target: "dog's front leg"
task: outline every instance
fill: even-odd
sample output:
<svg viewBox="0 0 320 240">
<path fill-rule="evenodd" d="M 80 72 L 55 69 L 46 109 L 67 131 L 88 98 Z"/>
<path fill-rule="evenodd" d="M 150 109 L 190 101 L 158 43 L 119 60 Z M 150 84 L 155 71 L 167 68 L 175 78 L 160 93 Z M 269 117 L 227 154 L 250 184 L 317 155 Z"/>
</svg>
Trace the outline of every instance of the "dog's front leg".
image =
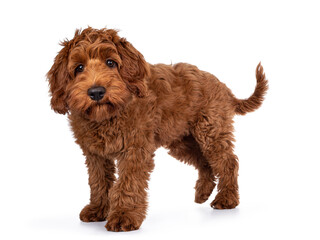
<svg viewBox="0 0 320 240">
<path fill-rule="evenodd" d="M 86 155 L 86 164 L 88 168 L 89 179 L 89 183 L 91 192 L 90 197 L 90 203 L 84 207 L 80 214 L 80 219 L 85 222 L 104 221 L 107 217 L 109 209 L 109 205 L 108 192 L 112 185 L 115 180 L 115 166 L 114 161 L 105 158 L 94 154 L 85 153 Z"/>
<path fill-rule="evenodd" d="M 112 231 L 130 231 L 139 229 L 146 215 L 147 207 L 147 194 L 146 190 L 148 187 L 148 182 L 150 174 L 154 167 L 153 154 L 150 150 L 142 147 L 131 147 L 125 152 L 118 157 L 118 171 L 119 177 L 117 181 L 110 191 L 110 211 L 107 219 L 108 221 L 106 225 L 107 230 Z"/>
</svg>

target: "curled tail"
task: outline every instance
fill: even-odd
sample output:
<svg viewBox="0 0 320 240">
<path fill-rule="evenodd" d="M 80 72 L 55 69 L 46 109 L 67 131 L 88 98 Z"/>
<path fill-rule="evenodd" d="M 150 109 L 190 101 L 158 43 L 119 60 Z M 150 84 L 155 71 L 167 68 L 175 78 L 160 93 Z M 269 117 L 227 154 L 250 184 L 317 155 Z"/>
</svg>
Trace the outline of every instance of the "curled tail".
<svg viewBox="0 0 320 240">
<path fill-rule="evenodd" d="M 235 108 L 236 115 L 237 114 L 244 115 L 249 112 L 251 112 L 259 108 L 261 105 L 264 99 L 264 94 L 265 96 L 267 89 L 268 91 L 268 82 L 266 79 L 261 63 L 259 63 L 256 69 L 256 73 L 257 85 L 256 85 L 254 93 L 247 99 L 242 99 L 244 100 L 234 98 Z"/>
</svg>

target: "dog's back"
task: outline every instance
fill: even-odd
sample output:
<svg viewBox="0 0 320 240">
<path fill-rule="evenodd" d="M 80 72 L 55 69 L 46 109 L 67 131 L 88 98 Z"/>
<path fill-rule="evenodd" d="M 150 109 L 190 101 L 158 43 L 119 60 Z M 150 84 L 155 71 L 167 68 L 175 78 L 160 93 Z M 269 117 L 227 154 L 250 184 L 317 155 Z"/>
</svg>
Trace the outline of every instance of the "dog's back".
<svg viewBox="0 0 320 240">
<path fill-rule="evenodd" d="M 179 63 L 174 65 L 159 64 L 150 66 L 151 70 L 151 78 L 147 80 L 149 93 L 156 97 L 155 103 L 156 113 L 155 125 L 156 127 L 155 131 L 162 145 L 166 145 L 174 139 L 178 139 L 185 135 L 189 135 L 189 130 L 206 108 L 211 108 L 219 114 L 234 114 L 234 107 L 232 103 L 233 96 L 230 90 L 213 75 L 204 71 L 199 70 L 196 66 L 184 63 Z"/>
</svg>

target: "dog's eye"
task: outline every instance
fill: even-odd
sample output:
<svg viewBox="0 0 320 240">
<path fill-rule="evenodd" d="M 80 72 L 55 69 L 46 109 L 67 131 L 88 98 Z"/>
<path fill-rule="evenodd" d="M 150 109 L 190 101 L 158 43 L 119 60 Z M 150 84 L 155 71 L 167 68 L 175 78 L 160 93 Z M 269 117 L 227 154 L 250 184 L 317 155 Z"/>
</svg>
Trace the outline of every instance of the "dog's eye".
<svg viewBox="0 0 320 240">
<path fill-rule="evenodd" d="M 75 70 L 75 73 L 74 73 L 76 77 L 77 73 L 85 71 L 84 70 L 84 65 L 81 64 L 77 66 Z"/>
<path fill-rule="evenodd" d="M 106 65 L 111 68 L 113 68 L 117 67 L 117 63 L 114 61 L 110 59 L 109 59 L 107 60 L 106 61 Z"/>
</svg>

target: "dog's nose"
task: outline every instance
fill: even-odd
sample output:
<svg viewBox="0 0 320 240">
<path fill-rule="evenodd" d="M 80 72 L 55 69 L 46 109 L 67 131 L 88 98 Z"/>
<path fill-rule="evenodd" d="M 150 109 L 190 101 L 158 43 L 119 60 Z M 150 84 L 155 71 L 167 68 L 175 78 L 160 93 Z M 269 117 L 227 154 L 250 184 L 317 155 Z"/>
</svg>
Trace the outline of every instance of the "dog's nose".
<svg viewBox="0 0 320 240">
<path fill-rule="evenodd" d="M 98 101 L 102 99 L 103 98 L 106 91 L 106 89 L 104 87 L 100 86 L 94 86 L 96 87 L 91 87 L 88 91 L 88 96 L 93 100 Z"/>
</svg>

